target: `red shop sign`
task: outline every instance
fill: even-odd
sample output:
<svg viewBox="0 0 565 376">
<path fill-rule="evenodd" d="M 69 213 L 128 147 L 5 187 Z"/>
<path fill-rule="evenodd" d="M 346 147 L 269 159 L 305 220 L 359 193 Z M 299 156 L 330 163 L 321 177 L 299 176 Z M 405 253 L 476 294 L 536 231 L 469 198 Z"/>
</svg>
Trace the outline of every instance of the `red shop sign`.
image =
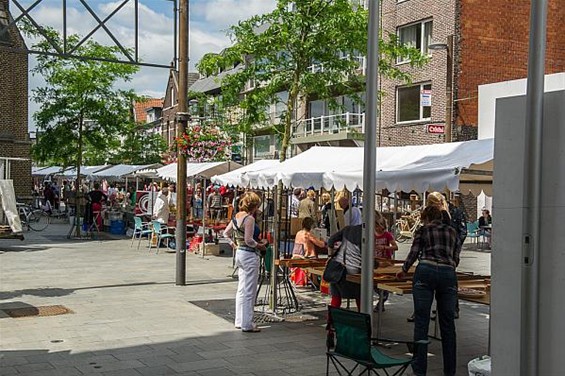
<svg viewBox="0 0 565 376">
<path fill-rule="evenodd" d="M 426 127 L 427 133 L 436 134 L 444 134 L 445 130 L 445 125 L 441 124 L 428 124 Z"/>
</svg>

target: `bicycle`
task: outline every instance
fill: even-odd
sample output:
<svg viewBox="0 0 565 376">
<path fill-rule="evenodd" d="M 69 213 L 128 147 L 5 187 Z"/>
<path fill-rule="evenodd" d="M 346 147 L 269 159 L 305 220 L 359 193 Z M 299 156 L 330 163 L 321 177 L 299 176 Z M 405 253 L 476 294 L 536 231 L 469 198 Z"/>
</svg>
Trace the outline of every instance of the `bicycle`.
<svg viewBox="0 0 565 376">
<path fill-rule="evenodd" d="M 393 227 L 393 235 L 396 241 L 402 243 L 409 239 L 413 239 L 416 231 L 422 225 L 420 215 L 420 211 L 417 210 L 407 215 L 403 215 L 400 219 L 398 219 L 395 223 Z"/>
<path fill-rule="evenodd" d="M 23 226 L 27 227 L 27 231 L 31 230 L 39 232 L 45 230 L 50 222 L 50 214 L 42 209 L 35 209 L 29 205 L 25 204 L 18 204 L 19 216 Z"/>
</svg>

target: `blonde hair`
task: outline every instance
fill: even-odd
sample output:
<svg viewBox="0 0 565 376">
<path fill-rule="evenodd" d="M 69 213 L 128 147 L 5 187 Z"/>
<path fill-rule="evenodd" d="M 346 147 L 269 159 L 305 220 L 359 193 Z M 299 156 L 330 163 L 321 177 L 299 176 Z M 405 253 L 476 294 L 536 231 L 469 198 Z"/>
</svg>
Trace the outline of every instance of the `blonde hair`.
<svg viewBox="0 0 565 376">
<path fill-rule="evenodd" d="M 261 204 L 261 198 L 254 192 L 247 192 L 242 195 L 242 196 L 239 203 L 239 208 L 241 211 L 245 211 L 249 213 L 253 211 L 258 208 Z"/>
<path fill-rule="evenodd" d="M 426 207 L 432 206 L 445 211 L 449 212 L 449 208 L 446 200 L 444 196 L 444 195 L 439 192 L 436 191 L 431 193 L 427 196 L 427 200 Z"/>
<path fill-rule="evenodd" d="M 308 198 L 315 199 L 316 195 L 316 192 L 313 190 L 308 190 L 307 195 Z"/>
<path fill-rule="evenodd" d="M 329 193 L 326 192 L 321 195 L 322 202 L 325 203 L 329 202 L 331 199 L 331 197 Z"/>
<path fill-rule="evenodd" d="M 385 217 L 379 211 L 375 211 L 375 224 L 380 226 L 384 228 L 386 231 L 388 228 L 388 223 Z"/>
</svg>

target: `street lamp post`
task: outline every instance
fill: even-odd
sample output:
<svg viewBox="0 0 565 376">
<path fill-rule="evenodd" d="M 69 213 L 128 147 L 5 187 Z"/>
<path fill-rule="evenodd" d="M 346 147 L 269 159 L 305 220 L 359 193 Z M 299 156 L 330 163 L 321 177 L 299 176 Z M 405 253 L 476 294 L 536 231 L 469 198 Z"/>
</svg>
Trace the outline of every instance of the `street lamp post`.
<svg viewBox="0 0 565 376">
<path fill-rule="evenodd" d="M 446 44 L 438 43 L 431 44 L 427 47 L 431 50 L 446 50 L 447 54 L 446 79 L 446 89 L 445 118 L 445 142 L 452 142 L 453 101 L 453 95 L 452 91 L 453 83 L 453 35 L 448 35 Z"/>
<path fill-rule="evenodd" d="M 176 229 L 175 235 L 176 247 L 176 285 L 186 285 L 186 204 L 187 176 L 186 155 L 179 151 L 177 158 L 177 176 Z M 179 10 L 179 19 L 180 23 L 179 34 L 179 76 L 178 99 L 177 126 L 177 137 L 181 137 L 185 134 L 188 121 L 190 116 L 188 112 L 187 98 L 188 88 L 188 47 L 189 19 L 188 15 L 189 7 L 189 0 L 181 0 Z"/>
</svg>

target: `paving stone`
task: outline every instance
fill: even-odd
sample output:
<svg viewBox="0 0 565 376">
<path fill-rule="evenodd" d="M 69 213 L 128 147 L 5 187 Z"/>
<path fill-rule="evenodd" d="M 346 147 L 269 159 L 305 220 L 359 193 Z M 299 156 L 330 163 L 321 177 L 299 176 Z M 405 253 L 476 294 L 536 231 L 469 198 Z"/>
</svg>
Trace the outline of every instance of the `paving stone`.
<svg viewBox="0 0 565 376">
<path fill-rule="evenodd" d="M 171 375 L 175 375 L 179 374 L 176 371 L 169 367 L 165 365 L 161 365 L 157 366 L 152 366 L 148 367 L 136 368 L 136 372 L 137 371 L 144 376 L 152 376 Z"/>
</svg>

